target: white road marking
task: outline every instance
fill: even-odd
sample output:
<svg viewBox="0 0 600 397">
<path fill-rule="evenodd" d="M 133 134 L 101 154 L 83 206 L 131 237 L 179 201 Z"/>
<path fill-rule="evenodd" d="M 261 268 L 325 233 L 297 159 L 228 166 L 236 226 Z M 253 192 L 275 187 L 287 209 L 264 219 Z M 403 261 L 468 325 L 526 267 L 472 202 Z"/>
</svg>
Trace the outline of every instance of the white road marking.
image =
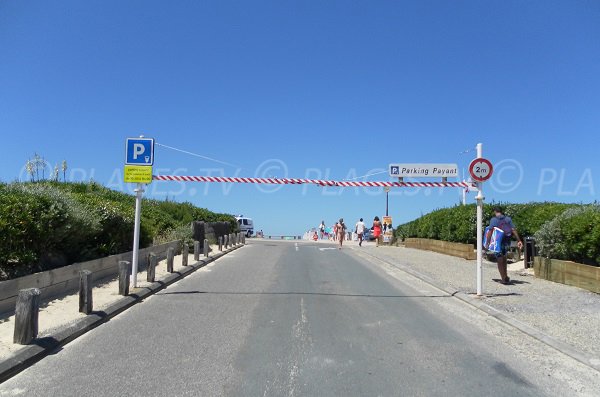
<svg viewBox="0 0 600 397">
<path fill-rule="evenodd" d="M 319 248 L 320 251 L 331 250 L 335 250 L 336 248 L 331 247 L 327 247 L 325 248 Z"/>
<path fill-rule="evenodd" d="M 297 322 L 293 327 L 293 336 L 298 340 L 298 344 L 295 346 L 292 358 L 289 367 L 289 375 L 287 389 L 289 397 L 293 397 L 297 394 L 298 380 L 300 373 L 300 365 L 307 360 L 308 351 L 312 345 L 312 341 L 309 330 L 307 312 L 303 297 L 300 298 L 300 317 Z"/>
<path fill-rule="evenodd" d="M 298 251 L 299 251 L 298 243 L 295 243 L 295 250 Z"/>
</svg>

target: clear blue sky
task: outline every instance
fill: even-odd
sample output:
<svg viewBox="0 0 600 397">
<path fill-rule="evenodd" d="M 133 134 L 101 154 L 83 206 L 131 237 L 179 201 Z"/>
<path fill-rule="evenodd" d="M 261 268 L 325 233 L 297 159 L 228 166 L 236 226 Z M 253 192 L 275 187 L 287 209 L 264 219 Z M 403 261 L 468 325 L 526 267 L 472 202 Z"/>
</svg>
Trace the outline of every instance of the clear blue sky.
<svg viewBox="0 0 600 397">
<path fill-rule="evenodd" d="M 67 159 L 72 180 L 92 179 L 116 188 L 129 189 L 120 182 L 125 137 L 146 134 L 165 144 L 236 164 L 232 167 L 157 147 L 156 168 L 163 174 L 201 175 L 206 173 L 245 176 L 284 176 L 284 170 L 268 169 L 271 165 L 284 163 L 289 177 L 351 178 L 385 169 L 390 162 L 455 162 L 465 168 L 475 153 L 458 154 L 482 141 L 485 155 L 498 165 L 498 172 L 486 188 L 486 200 L 523 202 L 545 200 L 592 202 L 600 193 L 600 166 L 596 155 L 600 141 L 600 2 L 592 0 L 536 1 L 148 1 L 5 1 L 0 1 L 0 88 L 1 180 L 27 179 L 22 171 L 25 161 L 37 151 L 53 164 Z M 155 183 L 149 188 L 151 196 L 193 203 L 214 210 L 251 216 L 266 234 L 300 233 L 324 220 L 329 224 L 341 216 L 351 223 L 361 216 L 369 220 L 385 211 L 385 195 L 381 190 L 331 189 L 291 186 L 270 193 L 256 186 Z M 458 190 L 395 190 L 390 196 L 390 212 L 397 224 L 439 207 L 458 204 Z M 386 173 L 366 179 L 388 180 Z"/>
</svg>

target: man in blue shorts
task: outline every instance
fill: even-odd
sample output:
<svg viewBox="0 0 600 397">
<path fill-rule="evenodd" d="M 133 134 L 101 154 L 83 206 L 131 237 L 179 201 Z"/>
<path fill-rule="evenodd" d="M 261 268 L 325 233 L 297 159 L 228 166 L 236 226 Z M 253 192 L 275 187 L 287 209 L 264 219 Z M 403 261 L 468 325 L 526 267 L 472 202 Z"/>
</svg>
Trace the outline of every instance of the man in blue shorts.
<svg viewBox="0 0 600 397">
<path fill-rule="evenodd" d="M 494 208 L 495 217 L 490 220 L 490 228 L 486 237 L 487 244 L 484 248 L 487 250 L 489 248 L 489 244 L 494 227 L 501 229 L 504 233 L 503 239 L 501 243 L 501 251 L 495 254 L 498 268 L 501 278 L 501 282 L 504 284 L 509 284 L 510 280 L 507 273 L 507 254 L 510 249 L 512 236 L 514 235 L 518 242 L 518 248 L 522 250 L 523 244 L 519 235 L 510 217 L 505 216 L 501 207 L 498 206 Z"/>
</svg>

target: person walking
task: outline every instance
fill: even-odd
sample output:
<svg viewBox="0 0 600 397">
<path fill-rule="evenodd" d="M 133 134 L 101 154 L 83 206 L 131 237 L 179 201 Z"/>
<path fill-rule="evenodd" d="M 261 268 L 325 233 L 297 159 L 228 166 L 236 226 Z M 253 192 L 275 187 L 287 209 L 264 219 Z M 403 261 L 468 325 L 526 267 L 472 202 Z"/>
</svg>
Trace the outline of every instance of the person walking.
<svg viewBox="0 0 600 397">
<path fill-rule="evenodd" d="M 326 227 L 324 221 L 322 221 L 319 227 L 320 235 L 320 239 L 322 240 L 324 239 L 325 231 Z"/>
<path fill-rule="evenodd" d="M 338 227 L 339 223 L 337 221 L 334 225 L 333 230 L 333 241 L 337 241 Z"/>
<path fill-rule="evenodd" d="M 343 242 L 345 238 L 346 230 L 346 226 L 343 220 L 341 217 L 337 225 L 337 236 L 339 240 L 339 245 L 338 249 L 341 250 L 342 248 Z"/>
<path fill-rule="evenodd" d="M 373 236 L 375 237 L 376 243 L 376 247 L 378 247 L 380 242 L 380 239 L 382 231 L 382 224 L 378 216 L 375 216 L 374 219 L 372 228 L 373 230 Z"/>
<path fill-rule="evenodd" d="M 489 247 L 489 243 L 491 239 L 491 236 L 495 227 L 501 229 L 504 234 L 502 239 L 500 252 L 495 253 L 499 274 L 500 272 L 501 281 L 504 285 L 511 283 L 507 273 L 507 254 L 510 249 L 512 237 L 514 236 L 517 240 L 518 248 L 521 250 L 523 246 L 521 239 L 513 223 L 511 218 L 505 215 L 501 207 L 498 206 L 494 208 L 494 216 L 490 221 L 490 228 L 486 236 L 486 241 L 488 242 L 484 248 L 487 251 Z"/>
<path fill-rule="evenodd" d="M 359 222 L 357 222 L 355 227 L 355 231 L 357 234 L 358 239 L 359 243 L 359 246 L 362 246 L 363 238 L 365 227 L 365 225 L 363 221 L 363 218 L 360 218 Z"/>
</svg>

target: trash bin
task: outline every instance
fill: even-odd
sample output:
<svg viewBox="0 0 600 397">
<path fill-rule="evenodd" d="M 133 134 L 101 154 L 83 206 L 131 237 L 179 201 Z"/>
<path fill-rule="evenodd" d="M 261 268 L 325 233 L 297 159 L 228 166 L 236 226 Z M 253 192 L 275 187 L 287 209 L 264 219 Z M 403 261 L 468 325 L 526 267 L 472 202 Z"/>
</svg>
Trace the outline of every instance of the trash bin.
<svg viewBox="0 0 600 397">
<path fill-rule="evenodd" d="M 535 240 L 533 237 L 529 236 L 525 238 L 524 251 L 524 266 L 527 270 L 527 268 L 532 268 L 534 265 L 534 258 L 536 254 Z"/>
</svg>

